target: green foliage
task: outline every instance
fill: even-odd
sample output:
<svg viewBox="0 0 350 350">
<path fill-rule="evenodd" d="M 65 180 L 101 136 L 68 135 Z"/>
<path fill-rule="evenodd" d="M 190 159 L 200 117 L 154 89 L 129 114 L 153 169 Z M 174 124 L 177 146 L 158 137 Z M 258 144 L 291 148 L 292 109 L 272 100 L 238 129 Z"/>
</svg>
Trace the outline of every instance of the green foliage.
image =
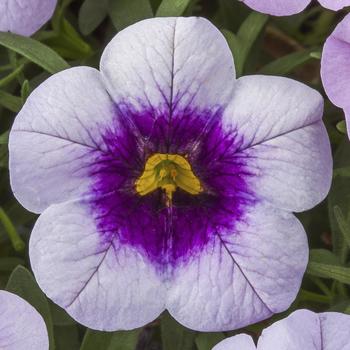
<svg viewBox="0 0 350 350">
<path fill-rule="evenodd" d="M 98 68 L 100 55 L 107 43 L 117 32 L 142 19 L 169 16 L 205 16 L 222 31 L 234 56 L 237 76 L 256 73 L 288 76 L 304 82 L 323 93 L 319 72 L 322 45 L 342 15 L 313 5 L 299 15 L 282 18 L 269 17 L 252 11 L 240 1 L 232 0 L 60 0 L 52 20 L 30 39 L 10 33 L 0 33 L 0 188 L 1 193 L 0 214 L 0 279 L 1 287 L 20 295 L 36 308 L 44 318 L 49 331 L 51 350 L 209 350 L 231 333 L 194 332 L 180 325 L 167 312 L 141 330 L 114 332 L 100 332 L 88 329 L 75 321 L 62 309 L 48 300 L 41 291 L 31 273 L 27 255 L 29 238 L 36 216 L 28 212 L 18 204 L 10 189 L 8 169 L 8 136 L 13 121 L 32 91 L 49 76 L 72 66 L 86 65 Z M 323 204 L 300 215 L 308 236 L 311 248 L 309 265 L 298 298 L 285 315 L 297 308 L 304 307 L 320 311 L 330 310 L 350 313 L 350 147 L 343 112 L 326 100 L 325 122 L 331 139 L 334 157 L 334 168 L 332 188 L 329 195 Z M 269 320 L 240 330 L 257 334 L 273 320 Z"/>
<path fill-rule="evenodd" d="M 91 330 L 87 330 L 84 337 L 80 350 L 93 350 L 97 349 L 114 350 L 134 350 L 137 344 L 140 331 L 138 330 L 129 331 L 111 332 L 100 332 Z"/>
<path fill-rule="evenodd" d="M 50 73 L 55 73 L 70 67 L 69 64 L 54 51 L 50 48 L 35 40 L 31 38 L 23 37 L 15 34 L 9 33 L 0 32 L 0 44 L 7 48 L 12 50 L 27 58 L 30 61 L 38 65 Z"/>
</svg>

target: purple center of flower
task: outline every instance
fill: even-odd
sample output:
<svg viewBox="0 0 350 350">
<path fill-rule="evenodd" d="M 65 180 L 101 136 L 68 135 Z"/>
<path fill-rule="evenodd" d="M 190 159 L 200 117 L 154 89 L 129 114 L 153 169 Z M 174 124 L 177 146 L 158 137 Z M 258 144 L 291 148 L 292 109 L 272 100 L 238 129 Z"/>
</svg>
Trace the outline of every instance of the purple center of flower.
<svg viewBox="0 0 350 350">
<path fill-rule="evenodd" d="M 218 234 L 232 233 L 237 222 L 242 219 L 245 207 L 255 199 L 249 190 L 246 180 L 251 175 L 247 169 L 245 156 L 239 150 L 242 140 L 238 135 L 237 130 L 225 130 L 222 125 L 222 109 L 196 110 L 187 109 L 175 112 L 169 118 L 168 113 L 150 108 L 144 108 L 140 113 L 129 105 L 119 104 L 115 109 L 114 123 L 104 130 L 103 139 L 109 152 L 100 153 L 98 159 L 92 167 L 90 173 L 93 178 L 93 185 L 90 190 L 93 199 L 91 204 L 101 237 L 105 242 L 116 238 L 123 244 L 131 245 L 160 268 L 177 265 L 184 262 L 204 249 L 207 244 Z M 194 194 L 179 187 L 172 191 L 171 206 L 164 198 L 164 188 L 157 188 L 141 195 L 135 186 L 145 172 L 148 159 L 157 154 L 164 155 L 177 155 L 187 161 L 191 168 L 192 173 L 200 183 L 200 191 Z"/>
</svg>

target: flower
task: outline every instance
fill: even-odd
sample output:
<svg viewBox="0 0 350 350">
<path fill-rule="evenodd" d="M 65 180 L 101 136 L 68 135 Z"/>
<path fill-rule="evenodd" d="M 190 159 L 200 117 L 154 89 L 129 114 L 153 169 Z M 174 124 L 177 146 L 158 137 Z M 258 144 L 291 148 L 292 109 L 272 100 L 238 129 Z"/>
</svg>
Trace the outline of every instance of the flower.
<svg viewBox="0 0 350 350">
<path fill-rule="evenodd" d="M 75 67 L 52 76 L 33 92 L 14 122 L 9 139 L 11 183 L 15 196 L 27 209 L 41 214 L 33 230 L 30 241 L 30 259 L 36 279 L 45 293 L 77 320 L 88 327 L 103 330 L 129 329 L 139 327 L 153 320 L 166 308 L 180 322 L 190 328 L 210 331 L 236 328 L 267 318 L 272 314 L 286 309 L 295 298 L 307 263 L 308 247 L 304 229 L 291 212 L 308 210 L 325 197 L 330 187 L 332 162 L 328 137 L 322 121 L 323 100 L 319 93 L 302 84 L 286 78 L 253 75 L 235 80 L 233 59 L 225 39 L 217 29 L 203 18 L 157 18 L 139 22 L 118 33 L 103 52 L 99 71 L 88 67 Z"/>
<path fill-rule="evenodd" d="M 25 36 L 30 36 L 46 23 L 52 16 L 56 6 L 57 0 L 27 0 L 23 1 L 13 0 L 2 0 L 0 3 L 0 31 L 9 32 Z"/>
<path fill-rule="evenodd" d="M 0 291 L 0 348 L 3 350 L 49 350 L 49 345 L 48 336 L 45 323 L 40 314 L 28 303 L 17 295 L 4 291 Z"/>
<path fill-rule="evenodd" d="M 242 0 L 246 5 L 259 12 L 260 12 L 276 16 L 286 16 L 296 14 L 302 11 L 310 4 L 311 0 L 248 0 Z M 318 0 L 321 5 L 328 9 L 336 11 L 340 10 L 345 7 L 350 6 L 350 0 Z"/>
<path fill-rule="evenodd" d="M 332 34 L 329 36 L 324 45 L 321 63 L 321 74 L 323 85 L 328 96 L 332 103 L 339 107 L 344 109 L 345 114 L 347 121 L 348 133 L 350 136 L 350 126 L 349 122 L 350 114 L 350 90 L 349 86 L 350 76 L 349 62 L 350 58 L 350 15 L 347 15 L 338 25 Z"/>
<path fill-rule="evenodd" d="M 273 325 L 265 329 L 259 339 L 257 347 L 255 345 L 251 337 L 243 334 L 226 339 L 213 348 L 213 350 L 229 350 L 233 349 L 246 350 L 273 350 L 277 349 L 282 350 L 350 350 L 349 338 L 350 322 L 350 316 L 344 314 L 333 312 L 329 312 L 317 314 L 307 310 L 297 310 L 286 318 L 273 324 Z"/>
</svg>

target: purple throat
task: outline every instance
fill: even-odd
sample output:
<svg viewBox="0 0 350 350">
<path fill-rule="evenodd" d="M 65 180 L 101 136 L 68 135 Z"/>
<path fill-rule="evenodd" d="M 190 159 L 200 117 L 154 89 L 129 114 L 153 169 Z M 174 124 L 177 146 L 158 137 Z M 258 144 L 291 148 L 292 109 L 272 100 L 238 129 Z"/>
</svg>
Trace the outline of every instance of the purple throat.
<svg viewBox="0 0 350 350">
<path fill-rule="evenodd" d="M 167 109 L 144 108 L 141 112 L 126 104 L 115 106 L 113 122 L 103 129 L 103 141 L 108 151 L 99 153 L 90 170 L 92 184 L 88 194 L 91 199 L 90 205 L 102 242 L 113 242 L 116 238 L 120 244 L 132 246 L 161 271 L 187 262 L 201 252 L 213 240 L 226 234 L 234 234 L 235 226 L 243 217 L 245 210 L 255 199 L 247 184 L 247 178 L 253 176 L 247 169 L 247 157 L 239 150 L 243 140 L 235 129 L 225 130 L 222 125 L 222 110 L 217 108 L 205 110 L 187 109 L 176 111 L 169 115 Z M 171 206 L 167 205 L 164 190 L 158 189 L 142 197 L 136 190 L 135 183 L 144 171 L 147 160 L 156 153 L 167 154 L 177 154 L 186 157 L 202 187 L 202 191 L 195 196 L 179 188 L 173 193 Z"/>
</svg>

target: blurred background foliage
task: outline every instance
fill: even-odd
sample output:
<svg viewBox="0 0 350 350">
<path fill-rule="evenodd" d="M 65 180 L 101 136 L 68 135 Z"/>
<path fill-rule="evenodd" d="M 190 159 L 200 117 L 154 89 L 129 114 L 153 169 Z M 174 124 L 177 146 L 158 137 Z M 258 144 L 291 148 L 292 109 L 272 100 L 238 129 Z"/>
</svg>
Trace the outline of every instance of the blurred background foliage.
<svg viewBox="0 0 350 350">
<path fill-rule="evenodd" d="M 288 76 L 301 81 L 318 90 L 324 95 L 320 78 L 320 59 L 324 41 L 347 11 L 335 13 L 324 9 L 315 2 L 301 14 L 292 17 L 274 18 L 253 12 L 237 0 L 61 0 L 51 22 L 31 38 L 24 38 L 8 33 L 0 33 L 0 257 L 0 288 L 5 288 L 27 299 L 44 317 L 49 331 L 50 341 L 50 350 L 205 350 L 209 350 L 223 338 L 243 331 L 257 337 L 263 328 L 297 308 L 307 308 L 317 311 L 333 310 L 350 313 L 350 268 L 349 259 L 350 237 L 350 145 L 346 132 L 343 112 L 335 107 L 326 98 L 325 119 L 334 152 L 334 172 L 333 185 L 327 200 L 312 210 L 299 215 L 308 234 L 311 249 L 309 265 L 299 295 L 289 310 L 268 320 L 234 332 L 216 333 L 198 333 L 182 327 L 166 313 L 152 323 L 142 329 L 126 332 L 105 333 L 88 330 L 74 321 L 62 310 L 44 296 L 31 274 L 28 256 L 28 240 L 36 216 L 28 212 L 18 204 L 10 189 L 8 169 L 8 133 L 15 116 L 32 90 L 50 75 L 70 66 L 83 65 L 98 67 L 100 56 L 105 46 L 114 35 L 125 27 L 142 19 L 157 16 L 204 16 L 214 23 L 224 34 L 234 55 L 238 75 L 259 73 Z"/>
</svg>

